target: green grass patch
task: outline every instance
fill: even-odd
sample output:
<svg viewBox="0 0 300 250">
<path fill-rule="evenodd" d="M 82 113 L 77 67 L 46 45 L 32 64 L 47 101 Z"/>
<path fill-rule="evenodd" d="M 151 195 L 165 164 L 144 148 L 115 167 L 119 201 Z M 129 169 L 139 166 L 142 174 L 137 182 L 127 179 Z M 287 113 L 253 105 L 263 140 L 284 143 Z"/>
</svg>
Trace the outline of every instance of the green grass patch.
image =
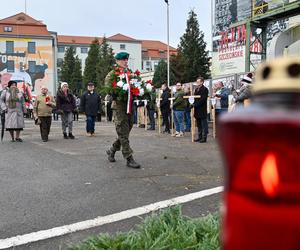
<svg viewBox="0 0 300 250">
<path fill-rule="evenodd" d="M 112 236 L 107 234 L 102 234 L 98 236 L 87 240 L 80 245 L 76 246 L 71 246 L 69 250 L 184 250 L 191 250 L 195 249 L 206 250 L 211 250 L 220 249 L 219 233 L 220 225 L 220 220 L 218 215 L 212 215 L 210 214 L 204 217 L 194 219 L 183 216 L 180 207 L 173 207 L 147 217 L 141 225 L 137 226 L 137 229 L 126 233 L 118 233 Z"/>
</svg>

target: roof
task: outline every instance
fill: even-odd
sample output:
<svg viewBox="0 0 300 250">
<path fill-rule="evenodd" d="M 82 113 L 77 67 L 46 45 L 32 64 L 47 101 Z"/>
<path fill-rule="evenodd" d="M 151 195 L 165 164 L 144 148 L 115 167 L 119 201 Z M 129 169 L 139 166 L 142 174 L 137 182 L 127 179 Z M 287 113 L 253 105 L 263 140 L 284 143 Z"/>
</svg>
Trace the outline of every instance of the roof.
<svg viewBox="0 0 300 250">
<path fill-rule="evenodd" d="M 17 14 L 0 20 L 0 24 L 21 24 L 30 25 L 47 26 L 44 24 L 40 21 L 36 20 L 23 12 L 21 12 Z"/>
<path fill-rule="evenodd" d="M 142 49 L 145 50 L 153 50 L 151 49 L 158 50 L 162 50 L 167 51 L 167 44 L 164 43 L 160 41 L 154 40 L 142 40 Z M 176 48 L 169 46 L 169 49 L 172 50 L 177 51 Z"/>
<path fill-rule="evenodd" d="M 101 44 L 103 37 L 98 37 L 82 36 L 78 36 L 62 35 L 58 35 L 58 43 L 61 44 L 79 44 L 90 45 L 95 38 L 97 38 Z M 119 33 L 118 34 L 105 38 L 109 41 L 116 41 L 135 42 L 140 42 L 140 41 L 124 35 L 123 35 Z"/>
<path fill-rule="evenodd" d="M 82 44 L 89 45 L 96 39 L 100 40 L 99 41 L 99 43 L 101 43 L 103 38 L 99 37 L 81 36 L 76 36 L 62 35 L 58 35 L 57 37 L 59 45 L 60 44 Z"/>
<path fill-rule="evenodd" d="M 40 21 L 37 20 L 33 18 L 22 12 L 21 12 L 17 14 L 0 20 L 0 34 L 11 35 L 24 35 L 45 36 L 51 36 L 51 33 L 47 30 L 47 26 Z M 5 32 L 3 28 L 7 26 L 12 27 L 12 31 L 10 32 Z"/>
<path fill-rule="evenodd" d="M 116 34 L 107 38 L 107 40 L 119 41 L 123 41 L 136 42 L 140 42 L 140 41 L 130 37 L 126 36 L 122 34 L 118 33 L 119 34 Z"/>
<path fill-rule="evenodd" d="M 166 59 L 167 57 L 167 44 L 164 43 L 156 40 L 142 40 L 142 48 L 143 58 L 147 58 L 158 59 Z M 177 53 L 177 49 L 174 49 L 176 48 L 169 46 L 171 56 L 172 54 L 176 55 Z"/>
</svg>

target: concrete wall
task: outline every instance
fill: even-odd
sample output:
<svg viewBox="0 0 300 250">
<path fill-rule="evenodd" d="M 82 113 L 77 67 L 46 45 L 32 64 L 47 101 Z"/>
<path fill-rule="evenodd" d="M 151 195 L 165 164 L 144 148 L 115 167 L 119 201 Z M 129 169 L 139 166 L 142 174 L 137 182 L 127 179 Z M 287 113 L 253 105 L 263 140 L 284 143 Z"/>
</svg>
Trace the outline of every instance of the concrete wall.
<svg viewBox="0 0 300 250">
<path fill-rule="evenodd" d="M 285 55 L 300 55 L 300 48 L 299 44 L 300 34 L 300 22 L 298 25 L 291 28 L 283 32 L 276 35 L 271 42 L 270 47 L 268 58 L 274 58 L 279 57 Z"/>
<path fill-rule="evenodd" d="M 89 51 L 89 45 L 72 45 L 74 47 L 75 49 L 75 56 L 77 55 L 80 60 L 81 60 L 82 72 L 84 71 L 85 65 L 85 61 L 88 55 L 88 53 L 81 53 L 81 48 L 88 48 Z M 65 52 L 60 52 L 57 49 L 57 56 L 58 60 L 63 59 L 64 59 Z M 63 51 L 66 51 L 67 48 L 71 46 L 71 45 L 67 45 L 63 45 L 59 44 L 58 47 L 63 47 L 66 49 Z"/>
<path fill-rule="evenodd" d="M 147 59 L 143 59 L 142 64 L 143 64 L 142 68 L 142 72 L 155 71 L 156 68 L 158 64 L 161 59 L 153 59 L 149 58 Z"/>
<path fill-rule="evenodd" d="M 119 52 L 126 52 L 130 54 L 129 61 L 129 68 L 132 70 L 137 70 L 141 71 L 142 67 L 142 47 L 141 43 L 137 42 L 138 43 L 130 42 L 108 41 L 109 45 L 112 47 L 113 51 L 115 54 Z M 120 49 L 120 45 L 123 44 L 125 44 L 125 49 Z"/>
</svg>

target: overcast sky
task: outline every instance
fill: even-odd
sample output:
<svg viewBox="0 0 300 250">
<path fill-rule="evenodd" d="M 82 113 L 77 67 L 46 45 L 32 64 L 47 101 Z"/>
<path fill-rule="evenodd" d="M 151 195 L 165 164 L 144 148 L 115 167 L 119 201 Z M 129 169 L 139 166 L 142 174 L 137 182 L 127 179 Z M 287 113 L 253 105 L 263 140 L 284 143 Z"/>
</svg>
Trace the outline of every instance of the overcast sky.
<svg viewBox="0 0 300 250">
<path fill-rule="evenodd" d="M 166 12 L 166 3 L 162 0 L 129 0 L 125 1 L 117 0 L 27 0 L 27 14 L 38 20 L 42 20 L 47 26 L 49 31 L 56 31 L 60 35 L 109 36 L 119 33 L 138 39 L 160 40 L 167 43 Z M 197 14 L 200 28 L 204 33 L 207 44 L 207 49 L 211 50 L 211 0 L 169 0 L 170 6 L 170 45 L 176 48 L 185 30 L 188 13 L 193 8 Z M 0 19 L 25 11 L 25 0 L 6 0 L 1 2 L 1 10 Z"/>
</svg>

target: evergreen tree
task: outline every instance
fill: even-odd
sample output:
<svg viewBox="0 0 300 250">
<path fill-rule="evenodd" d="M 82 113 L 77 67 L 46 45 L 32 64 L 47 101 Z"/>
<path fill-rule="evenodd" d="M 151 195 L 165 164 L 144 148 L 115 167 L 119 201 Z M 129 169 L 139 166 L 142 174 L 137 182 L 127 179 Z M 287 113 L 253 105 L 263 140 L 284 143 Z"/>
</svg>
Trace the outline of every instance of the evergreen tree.
<svg viewBox="0 0 300 250">
<path fill-rule="evenodd" d="M 175 82 L 179 82 L 183 83 L 184 81 L 184 65 L 185 65 L 183 56 L 182 55 L 179 51 L 177 55 L 171 55 L 170 58 L 170 69 L 175 78 Z"/>
<path fill-rule="evenodd" d="M 77 95 L 81 91 L 83 86 L 82 85 L 82 71 L 81 62 L 77 55 L 75 58 L 75 62 L 74 69 L 72 77 L 72 89 Z"/>
<path fill-rule="evenodd" d="M 87 58 L 86 57 L 85 65 L 83 81 L 86 87 L 87 83 L 92 82 L 97 86 L 97 80 L 96 65 L 98 64 L 99 60 L 99 42 L 97 38 L 95 38 L 90 47 Z"/>
<path fill-rule="evenodd" d="M 204 41 L 204 33 L 199 30 L 199 26 L 196 13 L 192 10 L 189 14 L 189 17 L 187 21 L 187 27 L 184 35 L 180 38 L 179 51 L 182 55 L 184 64 L 184 69 L 183 82 L 190 82 L 195 81 L 198 76 L 201 76 L 205 78 L 209 78 L 210 74 L 209 69 L 209 61 L 208 52 L 206 49 L 206 44 Z"/>
<path fill-rule="evenodd" d="M 100 46 L 99 55 L 99 59 L 98 63 L 96 67 L 97 75 L 97 89 L 99 92 L 104 85 L 104 82 L 105 78 L 109 72 L 113 69 L 113 65 L 115 64 L 115 60 L 113 51 L 112 49 L 107 42 L 106 38 L 104 37 L 102 42 Z"/>
<path fill-rule="evenodd" d="M 161 60 L 158 65 L 154 73 L 153 81 L 154 85 L 156 88 L 160 88 L 163 83 L 167 84 L 167 62 L 163 60 Z M 176 80 L 174 75 L 172 71 L 170 66 L 170 85 L 172 85 L 176 84 Z"/>
<path fill-rule="evenodd" d="M 75 56 L 74 58 L 75 53 L 75 49 L 71 46 L 66 50 L 63 62 L 61 68 L 61 81 L 66 82 L 71 86 L 72 85 L 74 68 L 75 68 Z"/>
</svg>

